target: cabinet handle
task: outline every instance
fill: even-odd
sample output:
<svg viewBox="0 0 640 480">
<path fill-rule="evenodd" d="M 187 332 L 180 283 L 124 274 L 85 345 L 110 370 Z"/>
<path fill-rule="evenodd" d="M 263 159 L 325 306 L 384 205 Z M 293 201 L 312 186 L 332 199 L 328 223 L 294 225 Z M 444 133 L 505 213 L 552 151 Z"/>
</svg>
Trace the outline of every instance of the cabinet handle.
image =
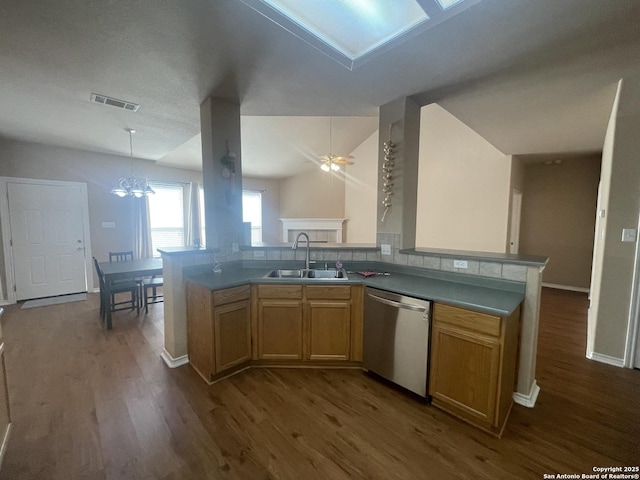
<svg viewBox="0 0 640 480">
<path fill-rule="evenodd" d="M 419 305 L 413 304 L 402 303 L 387 299 L 368 293 L 368 296 L 382 303 L 392 306 L 409 310 L 422 312 L 427 311 L 425 307 Z"/>
</svg>

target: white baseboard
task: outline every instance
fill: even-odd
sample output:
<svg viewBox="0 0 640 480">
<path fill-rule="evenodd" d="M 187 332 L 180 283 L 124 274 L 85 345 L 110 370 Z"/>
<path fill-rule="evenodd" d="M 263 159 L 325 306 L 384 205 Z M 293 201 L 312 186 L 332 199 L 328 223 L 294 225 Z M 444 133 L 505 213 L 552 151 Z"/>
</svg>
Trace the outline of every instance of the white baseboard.
<svg viewBox="0 0 640 480">
<path fill-rule="evenodd" d="M 589 293 L 590 289 L 589 288 L 579 287 L 570 286 L 557 284 L 547 283 L 543 282 L 541 286 L 545 287 L 564 290 L 579 292 L 584 293 Z"/>
<path fill-rule="evenodd" d="M 513 399 L 516 404 L 522 405 L 529 408 L 534 408 L 540 389 L 535 379 L 534 380 L 531 386 L 529 394 L 527 395 L 517 392 L 513 392 Z"/>
<path fill-rule="evenodd" d="M 161 357 L 169 368 L 175 368 L 189 363 L 188 355 L 184 355 L 177 358 L 173 358 L 164 348 L 162 354 L 161 352 Z"/>
<path fill-rule="evenodd" d="M 12 423 L 9 423 L 5 431 L 5 434 L 0 447 L 0 466 L 1 468 L 2 464 L 7 447 L 10 434 L 12 427 Z"/>
<path fill-rule="evenodd" d="M 588 359 L 596 361 L 618 367 L 624 368 L 625 366 L 624 359 L 594 352 L 591 352 L 586 355 Z"/>
</svg>

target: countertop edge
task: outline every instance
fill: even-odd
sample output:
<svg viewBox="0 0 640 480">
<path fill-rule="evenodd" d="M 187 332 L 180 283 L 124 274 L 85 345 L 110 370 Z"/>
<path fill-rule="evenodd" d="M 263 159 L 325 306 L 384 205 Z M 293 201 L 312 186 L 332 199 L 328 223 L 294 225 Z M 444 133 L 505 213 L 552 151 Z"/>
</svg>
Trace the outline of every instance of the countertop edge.
<svg viewBox="0 0 640 480">
<path fill-rule="evenodd" d="M 472 285 L 458 284 L 444 280 L 424 278 L 406 274 L 396 274 L 392 277 L 379 277 L 363 278 L 353 275 L 347 280 L 323 280 L 262 278 L 269 270 L 256 268 L 257 269 L 235 269 L 221 273 L 197 273 L 185 274 L 185 280 L 202 286 L 212 291 L 250 284 L 292 284 L 315 285 L 362 285 L 435 302 L 444 303 L 485 313 L 501 316 L 509 316 L 520 304 L 524 299 L 524 293 Z M 427 289 L 431 289 L 427 294 L 423 291 Z M 446 294 L 447 290 L 454 293 Z M 486 301 L 481 300 L 491 298 Z"/>
</svg>

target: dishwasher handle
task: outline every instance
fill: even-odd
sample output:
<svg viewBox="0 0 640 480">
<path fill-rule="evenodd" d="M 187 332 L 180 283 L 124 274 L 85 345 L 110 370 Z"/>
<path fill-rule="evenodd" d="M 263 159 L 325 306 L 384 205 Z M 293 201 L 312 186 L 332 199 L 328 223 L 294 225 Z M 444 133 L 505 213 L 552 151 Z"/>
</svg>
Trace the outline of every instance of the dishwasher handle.
<svg viewBox="0 0 640 480">
<path fill-rule="evenodd" d="M 420 305 L 405 303 L 398 302 L 391 300 L 369 293 L 367 295 L 371 298 L 375 300 L 384 304 L 399 308 L 410 310 L 413 311 L 426 312 L 428 308 Z"/>
</svg>

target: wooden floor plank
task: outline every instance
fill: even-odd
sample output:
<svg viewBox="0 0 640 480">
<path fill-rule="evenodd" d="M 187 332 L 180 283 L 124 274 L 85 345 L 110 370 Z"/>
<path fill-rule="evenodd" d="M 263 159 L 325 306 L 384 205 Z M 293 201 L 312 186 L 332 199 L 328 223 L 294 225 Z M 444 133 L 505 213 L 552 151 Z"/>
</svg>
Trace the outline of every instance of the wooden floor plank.
<svg viewBox="0 0 640 480">
<path fill-rule="evenodd" d="M 0 479 L 147 479 L 432 479 L 541 479 L 545 473 L 590 474 L 594 466 L 630 466 L 640 462 L 640 418 L 637 414 L 640 372 L 602 364 L 585 359 L 587 298 L 584 294 L 543 289 L 536 378 L 542 390 L 534 410 L 515 405 L 502 439 L 496 439 L 439 410 L 382 383 L 357 370 L 251 369 L 208 387 L 188 365 L 170 370 L 162 361 L 162 304 L 151 305 L 149 315 L 121 312 L 114 315 L 114 330 L 105 331 L 98 320 L 98 296 L 90 293 L 88 301 L 25 310 L 9 305 L 3 319 L 9 387 L 14 426 L 0 475 Z"/>
</svg>

